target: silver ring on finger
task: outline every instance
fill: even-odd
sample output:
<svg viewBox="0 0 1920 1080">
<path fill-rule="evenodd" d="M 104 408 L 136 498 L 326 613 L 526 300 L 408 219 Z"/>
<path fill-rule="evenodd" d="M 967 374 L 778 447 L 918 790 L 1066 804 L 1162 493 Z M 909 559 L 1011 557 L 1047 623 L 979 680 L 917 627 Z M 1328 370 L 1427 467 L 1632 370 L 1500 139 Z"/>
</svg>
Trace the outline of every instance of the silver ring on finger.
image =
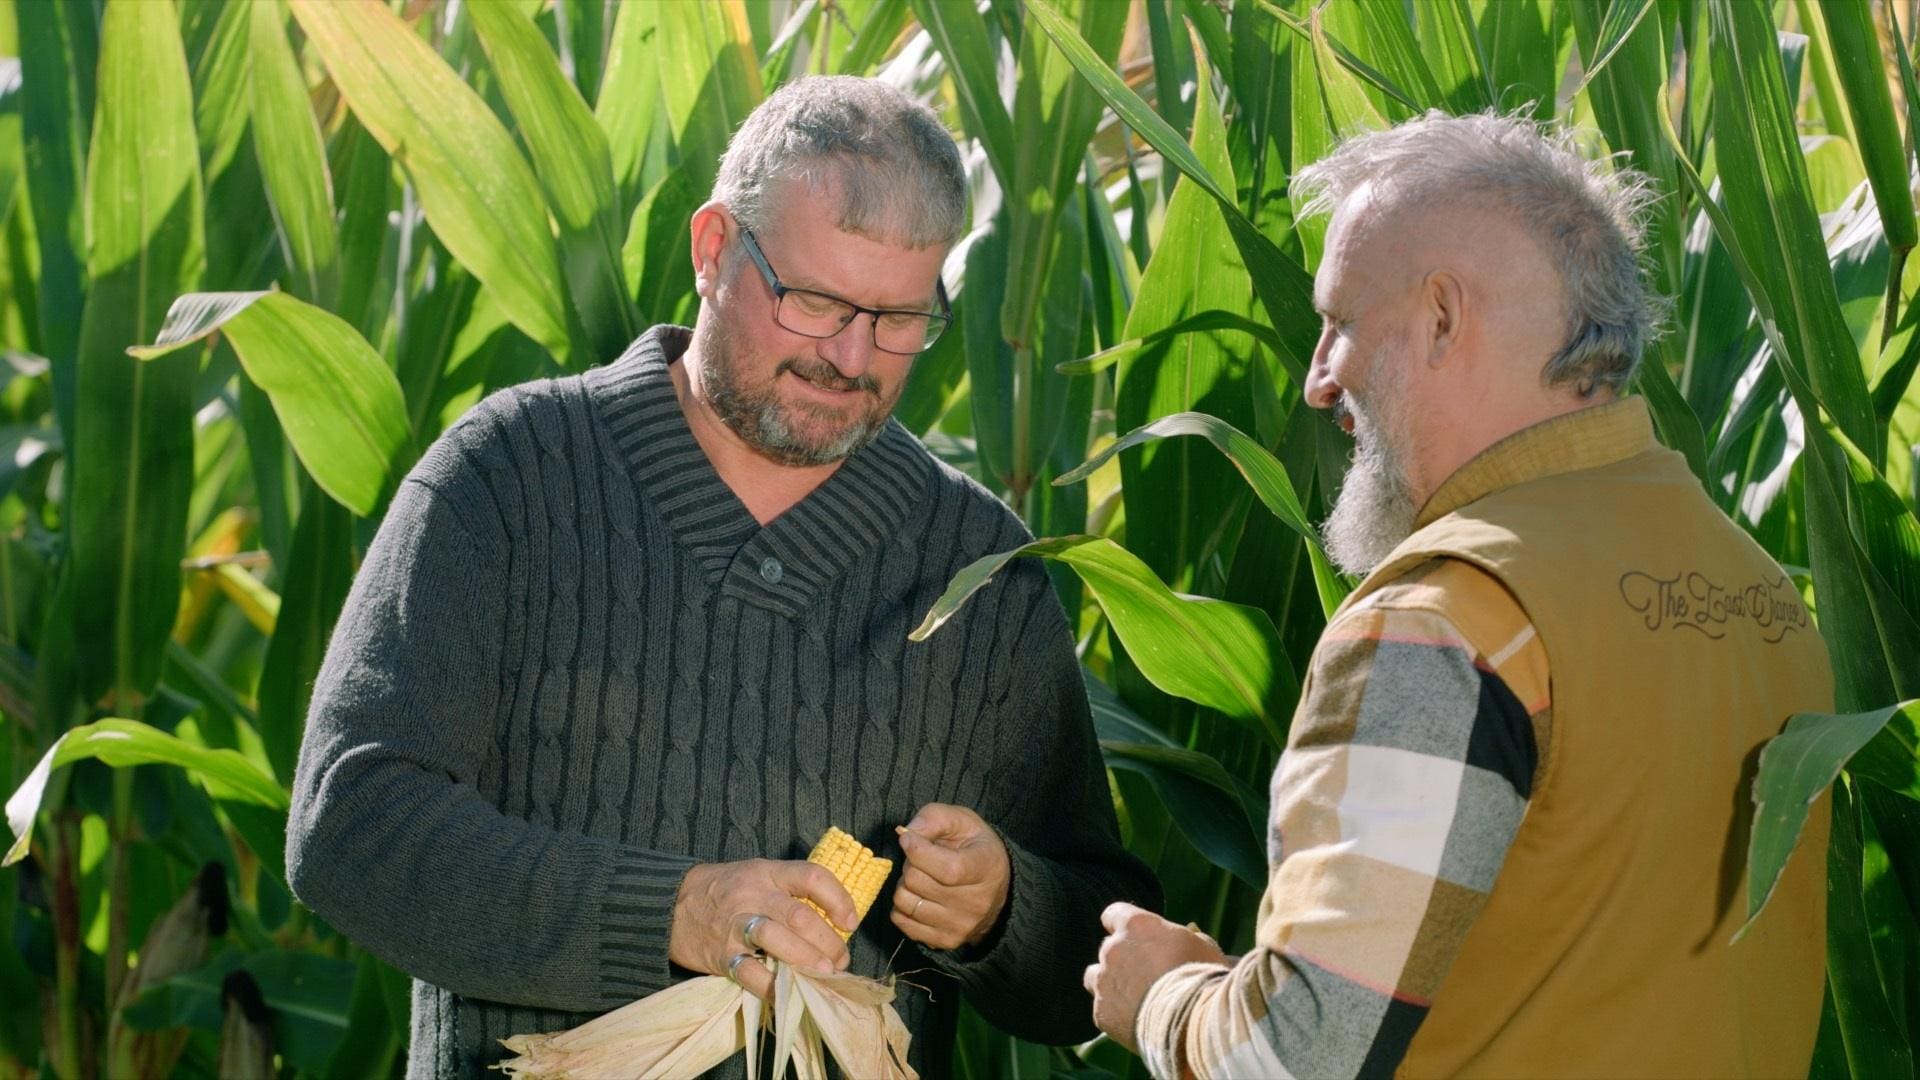
<svg viewBox="0 0 1920 1080">
<path fill-rule="evenodd" d="M 917 919 L 918 913 L 925 900 L 924 896 L 916 897 L 916 903 L 909 916 L 910 918 Z"/>
<path fill-rule="evenodd" d="M 763 947 L 755 939 L 755 934 L 761 925 L 771 920 L 767 915 L 757 914 L 750 917 L 744 925 L 742 935 L 744 943 L 752 949 L 759 950 Z"/>
<path fill-rule="evenodd" d="M 736 953 L 729 962 L 726 969 L 726 978 L 741 986 L 737 973 L 738 968 L 744 961 L 755 958 L 755 953 Z"/>
</svg>

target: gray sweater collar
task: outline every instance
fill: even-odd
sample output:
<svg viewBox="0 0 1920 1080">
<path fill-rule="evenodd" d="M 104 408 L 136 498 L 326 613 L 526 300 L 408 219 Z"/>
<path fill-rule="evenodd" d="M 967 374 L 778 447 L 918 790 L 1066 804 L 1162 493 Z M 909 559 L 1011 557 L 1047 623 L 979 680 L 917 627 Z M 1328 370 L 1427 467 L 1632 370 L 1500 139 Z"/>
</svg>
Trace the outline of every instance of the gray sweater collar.
<svg viewBox="0 0 1920 1080">
<path fill-rule="evenodd" d="M 828 480 L 785 514 L 762 528 L 720 477 L 688 428 L 667 367 L 689 347 L 690 329 L 658 324 L 639 337 L 617 361 L 589 373 L 585 378 L 639 492 L 661 511 L 677 543 L 689 551 L 709 581 L 730 596 L 789 617 L 798 617 L 821 591 L 862 556 L 895 534 L 926 486 L 929 456 L 899 422 L 890 420 L 878 438 L 855 454 Z"/>
</svg>

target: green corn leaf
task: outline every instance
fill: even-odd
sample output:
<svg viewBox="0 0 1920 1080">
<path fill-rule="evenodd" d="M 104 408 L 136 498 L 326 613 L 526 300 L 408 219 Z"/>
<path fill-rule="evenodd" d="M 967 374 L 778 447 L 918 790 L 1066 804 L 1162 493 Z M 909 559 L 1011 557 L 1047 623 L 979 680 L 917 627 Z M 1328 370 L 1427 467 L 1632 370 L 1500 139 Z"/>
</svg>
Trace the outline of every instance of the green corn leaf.
<svg viewBox="0 0 1920 1080">
<path fill-rule="evenodd" d="M 312 690 L 333 629 L 354 576 L 354 521 L 347 507 L 321 496 L 311 483 L 303 494 L 300 514 L 285 567 L 280 611 L 264 658 L 257 692 L 259 733 L 275 774 L 291 784 Z"/>
<path fill-rule="evenodd" d="M 1882 338 L 1891 336 L 1898 321 L 1901 275 L 1908 253 L 1920 240 L 1910 183 L 1909 157 L 1901 140 L 1868 0 L 1827 0 L 1820 7 L 1838 80 L 1844 89 L 1855 145 L 1858 149 L 1879 208 L 1881 224 L 1893 255 L 1887 280 Z M 1894 48 L 1905 64 L 1904 45 L 1896 41 Z"/>
<path fill-rule="evenodd" d="M 200 781 L 214 799 L 253 804 L 283 811 L 290 805 L 287 791 L 236 750 L 203 748 L 148 725 L 127 719 L 110 718 L 73 728 L 60 737 L 7 800 L 6 815 L 16 838 L 0 865 L 11 865 L 25 854 L 31 827 L 53 772 L 80 760 L 97 760 L 116 768 L 145 764 L 168 764 L 185 768 Z"/>
<path fill-rule="evenodd" d="M 493 67 L 558 226 L 561 263 L 570 298 L 585 328 L 587 358 L 596 363 L 616 358 L 640 332 L 622 270 L 621 249 L 624 236 L 608 141 L 532 20 L 511 5 L 480 3 L 468 8 L 470 19 Z"/>
<path fill-rule="evenodd" d="M 796 64 L 802 60 L 800 47 L 803 40 L 814 40 L 822 13 L 819 0 L 802 0 L 792 10 L 780 29 L 761 54 L 760 73 L 766 93 L 770 94 L 794 76 Z M 749 8 L 750 15 L 759 15 L 758 10 Z"/>
<path fill-rule="evenodd" d="M 1792 108 L 1788 101 L 1776 42 L 1766 7 L 1733 0 L 1709 0 L 1715 99 L 1714 142 L 1729 220 L 1768 298 L 1785 346 L 1779 359 L 1794 368 L 1851 440 L 1872 454 L 1880 443 L 1858 356 L 1842 317 L 1813 205 Z"/>
<path fill-rule="evenodd" d="M 602 0 L 556 0 L 552 8 L 557 22 L 559 54 L 573 70 L 573 82 L 584 104 L 591 106 L 598 97 L 601 78 L 602 59 L 606 51 L 607 35 L 606 16 L 613 7 Z"/>
<path fill-rule="evenodd" d="M 1610 0 L 1590 45 L 1583 41 L 1583 54 L 1593 56 L 1593 62 L 1588 64 L 1576 92 L 1583 90 L 1607 69 L 1655 9 L 1655 0 Z M 1597 0 L 1576 0 L 1576 6 L 1590 13 L 1594 12 Z M 1660 20 L 1656 17 L 1652 21 L 1649 33 L 1653 40 L 1660 40 Z M 1576 16 L 1576 26 L 1581 24 Z"/>
<path fill-rule="evenodd" d="M 1183 99 L 1182 86 L 1194 81 L 1193 58 L 1190 40 L 1173 32 L 1177 18 L 1173 11 L 1175 0 L 1148 0 L 1145 6 L 1155 85 L 1155 104 L 1159 113 L 1177 131 L 1188 131 L 1191 125 L 1191 106 Z"/>
<path fill-rule="evenodd" d="M 1571 26 L 1564 16 L 1565 6 L 1553 0 L 1482 0 L 1477 29 L 1495 104 L 1503 110 L 1513 110 L 1531 101 L 1535 119 L 1546 120 L 1553 116 L 1560 71 L 1555 62 L 1559 55 L 1554 36 L 1556 31 L 1563 35 Z"/>
<path fill-rule="evenodd" d="M 1036 321 L 1049 287 L 1058 223 L 1071 205 L 1070 193 L 1104 104 L 1098 94 L 1076 74 L 1072 63 L 1042 35 L 1029 34 L 1022 43 L 1013 117 L 1013 177 L 1010 189 L 1006 296 L 1002 312 L 1002 333 L 1023 358 L 1036 343 Z M 1106 72 L 1117 55 L 1128 14 L 1121 6 L 1081 0 L 1072 35 Z"/>
<path fill-rule="evenodd" d="M 1129 88 L 1078 35 L 1073 26 L 1044 0 L 1031 0 L 1026 9 L 1030 17 L 1115 113 L 1186 177 L 1213 197 L 1226 219 L 1235 246 L 1239 248 L 1256 293 L 1292 359 L 1303 369 L 1309 363 L 1319 330 L 1319 321 L 1311 306 L 1312 280 L 1298 264 L 1290 259 L 1243 214 L 1231 189 L 1222 186 L 1182 137 Z"/>
<path fill-rule="evenodd" d="M 659 31 L 659 6 L 655 3 L 627 3 L 619 6 L 610 41 L 606 68 L 594 115 L 606 137 L 613 176 L 620 192 L 619 207 L 631 206 L 647 188 L 642 175 L 655 124 L 664 122 L 659 114 L 660 81 L 654 56 L 655 41 Z"/>
<path fill-rule="evenodd" d="M 1393 86 L 1400 88 L 1400 95 L 1414 114 L 1429 108 L 1444 108 L 1449 104 L 1415 37 L 1415 31 L 1400 0 L 1352 0 L 1347 4 L 1326 13 L 1329 17 L 1349 19 L 1359 27 L 1359 33 L 1343 36 L 1342 40 Z M 1446 0 L 1437 0 L 1419 14 L 1431 20 L 1436 9 L 1447 9 Z"/>
<path fill-rule="evenodd" d="M 1159 796 L 1175 826 L 1201 854 L 1254 889 L 1263 888 L 1267 874 L 1265 846 L 1241 801 L 1232 777 L 1215 757 L 1181 747 L 1114 739 L 1103 736 L 1099 744 L 1108 768 L 1136 773 L 1147 779 Z"/>
<path fill-rule="evenodd" d="M 195 124 L 205 174 L 210 180 L 225 171 L 233 160 L 247 131 L 250 117 L 248 109 L 251 56 L 251 4 L 225 4 L 218 11 L 206 43 L 192 60 L 192 81 L 195 93 Z"/>
<path fill-rule="evenodd" d="M 57 3 L 15 4 L 19 36 L 21 133 L 28 195 L 40 261 L 38 285 L 38 320 L 43 337 L 39 350 L 50 358 L 57 424 L 70 442 L 75 433 L 76 356 L 82 308 L 87 287 L 83 191 L 98 58 L 97 26 L 88 6 Z"/>
<path fill-rule="evenodd" d="M 1582 0 L 1572 5 L 1572 23 L 1583 55 L 1604 54 L 1610 62 L 1590 70 L 1584 84 L 1600 126 L 1613 150 L 1626 152 L 1628 164 L 1652 178 L 1660 192 L 1673 192 L 1680 188 L 1672 151 L 1662 136 L 1658 107 L 1665 91 L 1668 58 L 1657 19 L 1621 17 L 1621 11 L 1643 4 L 1650 9 L 1652 0 L 1617 0 L 1598 23 L 1598 0 Z M 1662 198 L 1650 209 L 1648 243 L 1656 272 L 1654 286 L 1665 295 L 1677 295 L 1681 288 L 1684 230 L 1679 199 Z"/>
<path fill-rule="evenodd" d="M 1102 371 L 1183 334 L 1222 330 L 1234 330 L 1252 335 L 1275 350 L 1290 364 L 1291 358 L 1281 353 L 1282 343 L 1271 327 L 1230 311 L 1209 309 L 1187 317 L 1143 337 L 1129 338 L 1093 354 L 1057 365 L 1057 370 L 1063 374 L 1084 375 Z M 1288 372 L 1298 386 L 1304 382 L 1304 370 L 1289 366 Z"/>
<path fill-rule="evenodd" d="M 626 277 L 636 288 L 636 306 L 643 320 L 652 323 L 669 322 L 678 317 L 678 309 L 694 292 L 688 239 L 690 218 L 707 196 L 706 188 L 696 188 L 694 175 L 686 168 L 668 172 L 642 199 L 632 215 L 622 253 Z"/>
<path fill-rule="evenodd" d="M 709 0 L 703 3 L 673 3 L 657 5 L 658 33 L 650 58 L 657 69 L 661 88 L 660 103 L 692 188 L 704 199 L 732 133 L 762 98 L 758 69 L 751 56 L 750 36 L 741 0 Z"/>
<path fill-rule="evenodd" d="M 1141 560 L 1106 537 L 1068 536 L 1042 540 L 978 560 L 959 570 L 910 638 L 920 642 L 936 631 L 1012 559 L 1031 555 L 1064 563 L 1080 575 L 1142 673 L 1160 690 L 1214 709 L 1264 731 L 1276 748 L 1284 742 L 1274 704 L 1285 690 L 1277 673 L 1288 671 L 1272 621 L 1264 611 L 1208 598 L 1173 593 Z"/>
<path fill-rule="evenodd" d="M 381 505 L 410 465 L 411 443 L 401 389 L 392 371 L 355 330 L 338 317 L 283 293 L 198 293 L 179 297 L 151 345 L 127 349 L 133 357 L 171 362 L 166 354 L 218 331 L 231 342 L 249 378 L 270 397 L 288 439 L 313 479 L 332 497 L 364 517 Z"/>
<path fill-rule="evenodd" d="M 1920 722 L 1920 700 L 1866 712 L 1844 715 L 1805 713 L 1793 715 L 1781 733 L 1763 746 L 1753 784 L 1754 817 L 1748 851 L 1748 918 L 1733 940 L 1745 935 L 1767 904 L 1799 839 L 1811 805 L 1870 743 L 1883 743 L 1873 753 L 1875 780 L 1898 774 L 1888 763 L 1914 757 L 1915 733 Z M 1920 791 L 1908 791 L 1912 797 L 1920 798 Z M 1910 782 L 1912 765 L 1906 766 Z"/>
<path fill-rule="evenodd" d="M 108 6 L 102 28 L 98 108 L 87 177 L 92 288 L 81 326 L 75 437 L 68 444 L 72 462 L 72 555 L 75 575 L 74 630 L 83 691 L 91 701 L 113 692 L 132 711 L 157 682 L 161 657 L 177 608 L 188 502 L 192 489 L 195 357 L 183 354 L 152 365 L 131 361 L 123 350 L 157 332 L 170 297 L 194 288 L 204 265 L 202 188 L 189 78 L 176 19 L 170 6 L 118 0 Z"/>
<path fill-rule="evenodd" d="M 285 11 L 279 0 L 260 0 L 249 5 L 234 5 L 250 12 L 249 47 L 253 55 L 250 104 L 254 148 L 268 197 L 280 231 L 297 293 L 312 303 L 328 308 L 334 303 L 338 288 L 339 246 L 334 223 L 334 199 L 320 131 L 307 92 L 307 87 L 285 31 Z"/>
<path fill-rule="evenodd" d="M 1340 20 L 1347 39 L 1362 40 L 1370 33 L 1366 20 L 1372 17 L 1358 7 L 1316 6 L 1304 22 L 1268 0 L 1254 0 L 1258 6 L 1286 26 L 1306 43 L 1312 44 L 1317 34 L 1326 64 L 1345 73 L 1334 77 L 1345 93 L 1348 89 L 1365 99 L 1365 104 L 1353 103 L 1352 113 L 1369 117 L 1368 123 L 1356 127 L 1384 127 L 1390 122 L 1408 118 L 1422 110 L 1421 95 L 1403 88 L 1378 68 L 1361 57 L 1323 23 L 1322 17 L 1329 14 Z M 1343 134 L 1351 129 L 1342 127 Z"/>
<path fill-rule="evenodd" d="M 964 340 L 970 387 L 971 428 L 985 473 L 1004 491 L 1012 486 L 1015 471 L 1014 398 L 1015 367 L 1021 361 L 1002 333 L 1000 315 L 1004 305 L 1006 280 L 1000 270 L 1007 263 L 1009 225 L 1004 212 L 988 222 L 967 249 L 962 309 L 956 313 Z"/>
<path fill-rule="evenodd" d="M 1083 464 L 1053 482 L 1058 486 L 1082 481 L 1117 453 L 1155 440 L 1188 435 L 1205 438 L 1227 457 L 1270 512 L 1311 544 L 1319 544 L 1318 535 L 1307 518 L 1283 465 L 1277 458 L 1249 436 L 1219 418 L 1202 413 L 1186 412 L 1168 416 L 1139 428 L 1111 443 Z"/>
<path fill-rule="evenodd" d="M 1447 110 L 1455 115 L 1485 110 L 1493 104 L 1495 95 L 1487 73 L 1489 69 L 1467 0 L 1433 0 L 1416 11 L 1416 29 L 1422 54 L 1432 58 L 1432 74 Z"/>
<path fill-rule="evenodd" d="M 547 216 L 547 204 L 531 168 L 488 105 L 397 15 L 379 3 L 334 3 L 327 0 L 290 0 L 293 12 L 354 114 L 411 178 L 423 212 L 439 241 L 496 295 L 517 326 L 559 358 L 569 355 L 564 285 Z"/>
<path fill-rule="evenodd" d="M 1861 847 L 1859 882 L 1864 919 L 1850 930 L 1866 939 L 1881 993 L 1897 1025 L 1889 1040 L 1891 1050 L 1911 1052 L 1916 1014 L 1914 967 L 1920 956 L 1914 946 L 1920 943 L 1920 922 L 1907 896 L 1914 880 L 1912 866 L 1906 864 L 1920 833 L 1920 805 L 1880 790 L 1871 784 L 1855 784 L 1850 793 L 1856 797 Z"/>
<path fill-rule="evenodd" d="M 974 0 L 913 0 L 914 15 L 946 60 L 964 126 L 981 143 L 993 171 L 1003 186 L 1011 186 L 1015 151 L 1012 121 L 999 94 L 994 53 Z"/>
<path fill-rule="evenodd" d="M 388 215 L 396 196 L 390 158 L 377 140 L 349 115 L 335 138 L 337 152 L 331 172 L 341 179 L 336 195 L 338 213 L 341 278 L 339 298 L 335 311 L 371 340 L 378 340 L 380 327 L 386 320 L 386 304 L 391 298 L 391 264 L 385 259 L 389 235 Z"/>
<path fill-rule="evenodd" d="M 1317 10 L 1309 26 L 1309 37 L 1320 82 L 1321 92 L 1333 131 L 1344 137 L 1360 131 L 1385 129 L 1392 121 L 1376 103 L 1365 83 L 1381 86 L 1381 77 L 1367 78 L 1361 73 L 1372 71 L 1354 59 L 1329 36 Z M 1413 99 L 1400 97 L 1392 99 L 1404 107 L 1397 112 L 1399 119 L 1414 113 Z M 1395 89 L 1394 94 L 1405 94 Z"/>
<path fill-rule="evenodd" d="M 837 72 L 841 74 L 867 76 L 893 44 L 906 24 L 909 13 L 908 0 L 880 0 L 870 10 L 836 65 Z"/>
<path fill-rule="evenodd" d="M 1828 865 L 1827 972 L 1848 1066 L 1854 1077 L 1898 1077 L 1914 1075 L 1913 1048 L 1905 1030 L 1905 1018 L 1896 1013 L 1879 974 L 1865 894 L 1865 854 L 1859 793 L 1842 784 L 1834 788 L 1833 819 Z"/>
<path fill-rule="evenodd" d="M 1182 438 L 1121 458 L 1122 491 L 1129 518 L 1128 545 L 1158 574 L 1182 589 L 1193 588 L 1197 573 L 1217 547 L 1220 511 L 1245 495 L 1243 483 L 1216 453 Z M 1205 192 L 1190 179 L 1182 177 L 1169 204 L 1161 242 L 1144 272 L 1140 291 L 1123 331 L 1129 339 L 1146 339 L 1204 310 L 1223 310 L 1244 319 L 1253 315 L 1254 290 L 1225 222 Z M 1253 336 L 1229 330 L 1176 335 L 1121 362 L 1116 370 L 1114 420 L 1118 430 L 1130 431 L 1175 413 L 1205 412 L 1244 432 L 1255 425 L 1251 375 L 1261 346 Z M 1196 103 L 1194 147 L 1211 174 L 1230 186 L 1233 180 L 1218 108 L 1204 82 Z"/>
</svg>

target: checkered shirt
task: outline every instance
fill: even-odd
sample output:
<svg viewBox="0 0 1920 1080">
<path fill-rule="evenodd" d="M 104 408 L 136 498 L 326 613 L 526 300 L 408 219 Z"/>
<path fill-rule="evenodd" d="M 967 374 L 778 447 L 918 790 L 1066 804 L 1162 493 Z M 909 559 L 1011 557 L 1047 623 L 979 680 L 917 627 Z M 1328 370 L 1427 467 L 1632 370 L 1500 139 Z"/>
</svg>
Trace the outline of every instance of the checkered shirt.
<svg viewBox="0 0 1920 1080">
<path fill-rule="evenodd" d="M 1338 616 L 1321 638 L 1272 788 L 1269 879 L 1251 951 L 1228 966 L 1190 963 L 1157 980 L 1144 1000 L 1136 1034 L 1150 1072 L 1159 1077 L 1318 1077 L 1390 1075 L 1400 1062 L 1497 877 L 1547 752 L 1550 718 L 1547 654 L 1512 594 L 1485 572 L 1458 560 L 1436 559 L 1410 571 Z"/>
</svg>

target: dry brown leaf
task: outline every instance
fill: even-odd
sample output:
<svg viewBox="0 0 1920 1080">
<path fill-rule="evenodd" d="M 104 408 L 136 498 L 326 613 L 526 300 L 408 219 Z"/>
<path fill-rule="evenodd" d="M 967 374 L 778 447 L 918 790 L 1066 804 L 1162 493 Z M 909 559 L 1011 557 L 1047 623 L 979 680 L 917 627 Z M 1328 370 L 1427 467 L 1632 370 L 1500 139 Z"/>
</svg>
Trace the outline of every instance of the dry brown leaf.
<svg viewBox="0 0 1920 1080">
<path fill-rule="evenodd" d="M 847 973 L 821 974 L 774 962 L 775 992 L 771 1008 L 724 976 L 709 976 L 688 980 L 562 1033 L 518 1035 L 502 1041 L 517 1056 L 496 1066 L 511 1076 L 531 1080 L 604 1080 L 611 1077 L 664 1080 L 698 1076 L 735 1054 L 746 1052 L 748 1080 L 759 1080 L 763 1033 L 772 1022 L 775 1065 L 767 1080 L 784 1080 L 790 1063 L 797 1080 L 825 1080 L 829 1052 L 847 1075 L 895 1080 L 919 1080 L 905 1060 L 910 1037 L 893 1006 L 894 990 L 890 984 Z"/>
</svg>

